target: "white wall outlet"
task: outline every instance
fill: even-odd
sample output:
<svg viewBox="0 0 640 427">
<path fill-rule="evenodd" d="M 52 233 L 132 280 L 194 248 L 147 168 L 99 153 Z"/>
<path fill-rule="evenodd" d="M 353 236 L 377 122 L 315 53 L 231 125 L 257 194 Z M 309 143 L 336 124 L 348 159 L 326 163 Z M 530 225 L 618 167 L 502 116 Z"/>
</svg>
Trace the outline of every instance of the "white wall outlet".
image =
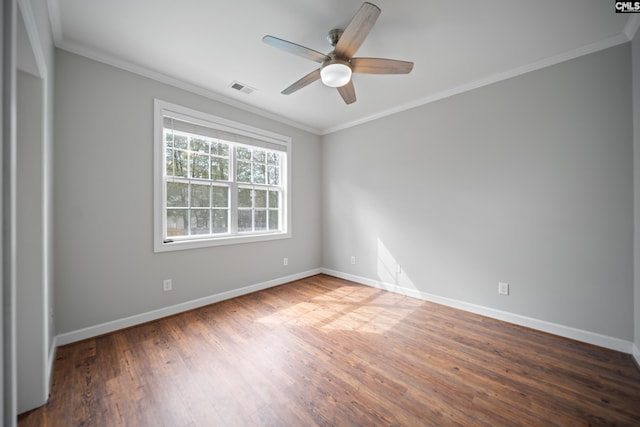
<svg viewBox="0 0 640 427">
<path fill-rule="evenodd" d="M 509 294 L 509 284 L 504 282 L 499 282 L 498 285 L 498 291 L 499 295 L 504 295 L 508 296 Z"/>
<path fill-rule="evenodd" d="M 286 257 L 284 258 L 283 259 L 283 266 L 288 266 L 288 264 L 289 262 L 287 257 Z"/>
<path fill-rule="evenodd" d="M 350 259 L 350 263 L 353 265 L 357 264 L 356 263 L 356 258 L 355 256 L 351 256 Z"/>
<path fill-rule="evenodd" d="M 166 291 L 171 291 L 172 289 L 172 279 L 165 279 L 163 282 L 163 290 Z"/>
<path fill-rule="evenodd" d="M 397 274 L 401 274 L 402 272 L 402 268 L 400 264 L 397 264 L 396 267 L 396 272 Z"/>
</svg>

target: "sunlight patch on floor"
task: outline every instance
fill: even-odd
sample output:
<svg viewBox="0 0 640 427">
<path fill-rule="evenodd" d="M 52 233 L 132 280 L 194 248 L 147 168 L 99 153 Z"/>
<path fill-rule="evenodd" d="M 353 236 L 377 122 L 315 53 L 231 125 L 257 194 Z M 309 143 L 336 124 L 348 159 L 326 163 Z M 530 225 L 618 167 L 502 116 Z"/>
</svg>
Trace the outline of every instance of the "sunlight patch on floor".
<svg viewBox="0 0 640 427">
<path fill-rule="evenodd" d="M 302 302 L 280 310 L 268 316 L 256 320 L 261 323 L 277 325 L 285 322 L 291 324 L 299 323 L 327 331 L 337 330 L 379 334 L 389 330 L 415 310 L 418 304 L 411 299 L 404 296 L 359 285 L 357 286 L 344 286 L 328 292 L 307 302 Z"/>
</svg>

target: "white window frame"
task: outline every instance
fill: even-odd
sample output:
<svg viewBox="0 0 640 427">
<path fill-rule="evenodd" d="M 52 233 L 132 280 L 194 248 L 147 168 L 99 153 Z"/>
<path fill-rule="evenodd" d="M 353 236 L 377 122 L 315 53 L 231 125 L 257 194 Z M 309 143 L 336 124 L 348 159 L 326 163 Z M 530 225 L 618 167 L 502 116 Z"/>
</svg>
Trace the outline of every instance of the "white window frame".
<svg viewBox="0 0 640 427">
<path fill-rule="evenodd" d="M 219 117 L 155 98 L 154 103 L 154 252 L 161 252 L 208 247 L 233 244 L 257 242 L 291 238 L 291 140 L 292 138 Z M 261 232 L 243 233 L 236 231 L 237 196 L 234 191 L 230 191 L 230 233 L 218 236 L 207 235 L 206 237 L 194 236 L 190 238 L 170 239 L 165 236 L 166 226 L 166 198 L 164 181 L 165 165 L 165 149 L 163 116 L 178 117 L 209 128 L 238 136 L 239 141 L 244 141 L 248 138 L 282 146 L 285 154 L 281 164 L 280 175 L 282 191 L 282 211 L 281 224 L 282 230 L 277 232 L 271 231 Z M 232 190 L 246 184 L 236 183 L 236 176 L 230 176 L 230 186 Z M 234 144 L 252 145 L 244 142 L 229 141 Z M 230 173 L 235 174 L 235 165 L 230 165 Z"/>
</svg>

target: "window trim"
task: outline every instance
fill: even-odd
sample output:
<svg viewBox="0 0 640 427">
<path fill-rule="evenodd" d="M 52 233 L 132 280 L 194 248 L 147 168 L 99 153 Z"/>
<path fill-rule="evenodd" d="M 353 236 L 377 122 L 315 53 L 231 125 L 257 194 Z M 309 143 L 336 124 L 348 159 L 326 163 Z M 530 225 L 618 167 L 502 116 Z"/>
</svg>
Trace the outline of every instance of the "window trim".
<svg viewBox="0 0 640 427">
<path fill-rule="evenodd" d="M 153 137 L 154 151 L 154 199 L 153 203 L 154 221 L 153 231 L 154 235 L 154 253 L 235 244 L 259 242 L 291 238 L 291 160 L 292 154 L 291 137 L 282 135 L 223 118 L 158 99 L 154 99 L 154 133 Z M 225 235 L 218 237 L 197 237 L 166 242 L 164 238 L 166 201 L 163 189 L 164 185 L 164 164 L 165 156 L 163 132 L 164 127 L 163 118 L 166 113 L 172 114 L 193 120 L 202 125 L 236 135 L 264 141 L 264 142 L 283 146 L 286 154 L 284 163 L 281 167 L 281 176 L 284 202 L 282 212 L 283 217 L 282 222 L 283 230 L 279 232 L 268 231 L 260 234 Z M 238 184 L 233 176 L 233 180 L 229 182 L 230 188 L 236 188 Z M 232 213 L 229 219 L 235 218 L 236 214 Z M 231 190 L 230 197 L 237 197 Z M 237 141 L 246 146 L 247 142 Z"/>
</svg>

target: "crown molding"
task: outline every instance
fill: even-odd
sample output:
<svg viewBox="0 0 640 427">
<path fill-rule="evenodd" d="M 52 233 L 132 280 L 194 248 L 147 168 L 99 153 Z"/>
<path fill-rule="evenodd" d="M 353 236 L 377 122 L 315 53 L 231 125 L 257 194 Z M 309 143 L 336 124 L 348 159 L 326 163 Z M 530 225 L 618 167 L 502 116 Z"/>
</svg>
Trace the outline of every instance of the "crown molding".
<svg viewBox="0 0 640 427">
<path fill-rule="evenodd" d="M 202 87 L 162 73 L 104 54 L 95 51 L 64 40 L 62 32 L 60 9 L 58 0 L 47 0 L 49 15 L 55 46 L 60 49 L 145 77 L 219 102 L 293 127 L 317 135 L 321 135 L 321 130 L 306 125 L 265 110 L 243 103 Z"/>
<path fill-rule="evenodd" d="M 405 104 L 398 105 L 375 114 L 324 129 L 318 129 L 262 109 L 227 97 L 219 93 L 165 74 L 82 47 L 63 39 L 60 12 L 58 0 L 47 0 L 54 42 L 56 47 L 88 58 L 100 62 L 185 90 L 228 105 L 299 129 L 320 136 L 326 135 L 418 107 L 485 86 L 586 55 L 627 42 L 633 39 L 640 25 L 640 14 L 631 14 L 622 32 L 617 35 L 573 50 L 503 72 L 490 75 L 484 78 L 442 91 Z"/>
<path fill-rule="evenodd" d="M 243 103 L 197 85 L 182 80 L 175 77 L 158 72 L 142 66 L 118 59 L 106 54 L 98 53 L 92 50 L 69 42 L 64 41 L 60 43 L 55 46 L 61 49 L 129 72 L 175 87 L 239 109 L 257 115 L 288 125 L 313 134 L 320 135 L 320 130 L 253 106 Z"/>
<path fill-rule="evenodd" d="M 557 55 L 526 65 L 508 70 L 504 72 L 493 74 L 482 79 L 471 82 L 424 97 L 409 103 L 398 106 L 363 118 L 330 128 L 323 130 L 321 135 L 326 135 L 335 132 L 346 129 L 427 104 L 508 79 L 557 64 L 615 46 L 629 41 L 626 34 L 621 33 L 619 35 Z"/>
</svg>

